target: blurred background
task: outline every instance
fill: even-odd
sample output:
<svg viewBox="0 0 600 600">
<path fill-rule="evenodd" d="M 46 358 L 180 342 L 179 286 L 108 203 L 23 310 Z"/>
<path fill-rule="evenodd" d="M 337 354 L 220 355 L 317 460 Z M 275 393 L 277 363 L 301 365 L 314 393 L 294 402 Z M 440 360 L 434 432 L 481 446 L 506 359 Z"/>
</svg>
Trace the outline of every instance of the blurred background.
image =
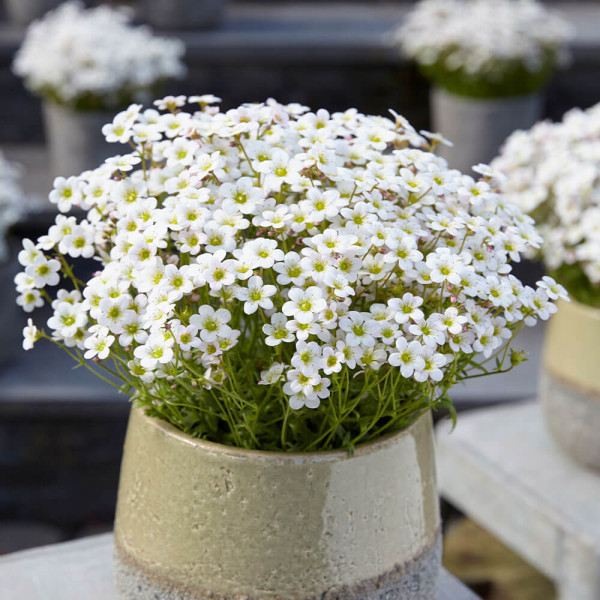
<svg viewBox="0 0 600 600">
<path fill-rule="evenodd" d="M 27 0 L 5 0 L 0 19 L 0 146 L 7 158 L 22 165 L 22 184 L 29 209 L 10 232 L 11 259 L 0 269 L 0 310 L 15 327 L 0 329 L 0 344 L 8 355 L 0 367 L 0 554 L 111 530 L 121 454 L 129 407 L 128 399 L 81 369 L 73 370 L 69 358 L 46 343 L 25 354 L 19 336 L 27 317 L 14 307 L 15 250 L 23 237 L 33 238 L 46 232 L 56 213 L 47 200 L 54 179 L 45 142 L 41 101 L 26 90 L 21 79 L 11 72 L 11 63 L 24 35 Z M 167 85 L 166 94 L 214 94 L 222 98 L 225 109 L 250 101 L 262 101 L 270 97 L 333 111 L 354 107 L 362 112 L 386 115 L 391 108 L 408 118 L 417 129 L 430 129 L 429 86 L 414 64 L 402 56 L 392 40 L 392 33 L 414 3 L 401 1 L 233 0 L 223 4 L 223 18 L 209 28 L 194 26 L 178 30 L 164 18 L 162 35 L 179 37 L 185 44 L 186 77 Z M 446 566 L 473 585 L 485 597 L 496 600 L 552 598 L 552 587 L 470 522 L 461 521 L 447 506 L 447 523 L 455 523 L 455 534 L 447 537 Z M 555 74 L 544 94 L 543 116 L 557 121 L 571 107 L 588 107 L 600 101 L 600 3 L 568 0 L 548 4 L 559 9 L 575 28 L 571 65 Z M 526 330 L 519 344 L 529 352 L 529 361 L 514 373 L 488 381 L 478 379 L 455 390 L 454 399 L 460 411 L 488 404 L 514 401 L 535 396 L 543 327 Z M 530 283 L 542 273 L 537 264 L 520 264 L 518 274 Z M 129 2 L 138 23 L 146 21 L 142 3 Z"/>
</svg>

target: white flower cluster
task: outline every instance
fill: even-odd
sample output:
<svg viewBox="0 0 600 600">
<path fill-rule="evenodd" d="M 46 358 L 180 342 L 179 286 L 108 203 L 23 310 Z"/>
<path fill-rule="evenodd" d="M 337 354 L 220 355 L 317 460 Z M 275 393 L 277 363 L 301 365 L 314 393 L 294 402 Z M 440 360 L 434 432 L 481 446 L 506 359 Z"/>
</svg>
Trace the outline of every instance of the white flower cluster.
<svg viewBox="0 0 600 600">
<path fill-rule="evenodd" d="M 166 114 L 134 104 L 103 129 L 107 139 L 133 145 L 134 150 L 78 177 L 57 178 L 50 197 L 62 213 L 76 206 L 89 212 L 79 223 L 74 216 L 58 215 L 54 226 L 35 243 L 26 240 L 19 259 L 25 270 L 15 279 L 26 311 L 49 299 L 46 287 L 59 285 L 59 272 L 70 259 L 94 256 L 102 266 L 90 281 L 57 292 L 48 324 L 52 339 L 97 361 L 115 357 L 139 390 L 165 380 L 188 386 L 220 386 L 254 355 L 260 384 L 281 386 L 292 408 L 315 407 L 329 395 L 331 381 L 344 367 L 357 373 L 379 370 L 384 364 L 398 367 L 403 377 L 433 387 L 463 359 L 468 363 L 477 352 L 490 358 L 525 324 L 548 318 L 556 309 L 551 300 L 565 292 L 549 278 L 537 289 L 525 286 L 511 274 L 510 260 L 518 261 L 520 252 L 540 243 L 531 220 L 497 191 L 491 172 L 479 181 L 448 168 L 444 160 L 426 150 L 428 132 L 416 133 L 405 119 L 366 116 L 353 109 L 342 113 L 312 112 L 298 104 L 246 104 L 223 113 L 210 105 L 216 97 L 169 97 L 155 104 L 171 109 Z M 30 347 L 40 334 L 32 323 L 26 331 L 25 347 Z M 194 114 L 183 110 L 186 101 L 202 105 Z"/>
<path fill-rule="evenodd" d="M 441 62 L 448 71 L 463 69 L 471 75 L 483 75 L 493 73 L 498 69 L 498 63 L 518 61 L 532 74 L 541 70 L 550 53 L 559 53 L 570 37 L 570 27 L 562 18 L 547 9 L 537 0 L 421 0 L 397 32 L 396 39 L 406 54 L 421 64 L 430 65 Z"/>
<path fill-rule="evenodd" d="M 146 26 L 132 27 L 127 11 L 103 6 L 87 10 L 78 2 L 66 2 L 29 26 L 23 43 L 16 55 L 13 67 L 15 73 L 24 78 L 28 88 L 34 92 L 66 104 L 73 104 L 87 95 L 103 99 L 105 107 L 119 107 L 125 97 L 127 103 L 138 99 L 155 84 L 184 73 L 184 66 L 181 59 L 185 49 L 181 41 L 156 37 Z"/>
<path fill-rule="evenodd" d="M 575 109 L 568 112 L 561 123 L 541 122 L 528 131 L 517 131 L 508 138 L 499 157 L 494 160 L 494 167 L 506 175 L 506 197 L 527 213 L 533 213 L 536 217 L 537 229 L 545 241 L 542 249 L 544 261 L 551 271 L 563 265 L 579 264 L 593 284 L 600 284 L 600 103 L 587 110 Z"/>
<path fill-rule="evenodd" d="M 0 151 L 0 264 L 7 256 L 7 250 L 5 238 L 9 228 L 18 220 L 23 211 L 23 194 L 20 183 L 21 172 L 19 166 L 8 161 Z"/>
</svg>

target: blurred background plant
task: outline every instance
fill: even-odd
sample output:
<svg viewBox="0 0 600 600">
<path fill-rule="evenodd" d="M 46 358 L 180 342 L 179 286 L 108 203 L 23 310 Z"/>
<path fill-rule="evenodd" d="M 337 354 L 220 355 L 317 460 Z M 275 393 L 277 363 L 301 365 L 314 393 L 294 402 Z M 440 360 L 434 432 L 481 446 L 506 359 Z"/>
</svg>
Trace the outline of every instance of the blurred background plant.
<svg viewBox="0 0 600 600">
<path fill-rule="evenodd" d="M 430 85 L 417 66 L 400 53 L 393 34 L 417 3 L 408 1 L 256 0 L 212 1 L 220 19 L 195 23 L 188 15 L 183 27 L 150 13 L 152 0 L 125 2 L 89 2 L 85 4 L 125 5 L 134 11 L 134 23 L 149 23 L 185 45 L 186 76 L 168 83 L 165 94 L 200 94 L 210 91 L 223 98 L 224 111 L 248 100 L 278 99 L 336 111 L 353 106 L 367 114 L 387 114 L 389 107 L 406 116 L 417 129 L 432 129 L 429 97 Z M 71 370 L 71 363 L 40 347 L 26 355 L 2 330 L 0 345 L 9 348 L 10 359 L 0 372 L 0 553 L 91 533 L 111 528 L 123 437 L 129 408 L 127 398 L 87 377 L 83 369 Z M 34 200 L 36 211 L 29 210 L 13 227 L 7 242 L 14 249 L 22 237 L 35 238 L 46 231 L 56 215 L 47 198 L 55 175 L 67 175 L 50 166 L 40 98 L 29 93 L 10 67 L 23 40 L 25 23 L 61 3 L 57 0 L 4 0 L 5 21 L 0 22 L 0 142 L 10 160 L 24 164 L 23 193 Z M 568 0 L 543 5 L 558 9 L 577 31 L 568 45 L 572 59 L 568 68 L 538 75 L 540 82 L 548 75 L 544 97 L 539 100 L 539 116 L 559 121 L 569 108 L 594 106 L 600 99 L 600 6 L 595 2 Z M 528 362 L 517 372 L 483 384 L 481 379 L 452 392 L 459 411 L 494 402 L 507 402 L 535 395 L 543 330 L 536 327 L 527 332 Z M 490 598 L 549 599 L 542 591 L 536 595 L 513 589 L 502 596 L 489 582 L 493 574 L 478 573 L 478 589 Z M 516 272 L 529 284 L 541 277 L 540 263 L 516 263 Z M 0 307 L 3 313 L 16 306 L 12 283 L 7 283 Z M 200 4 L 200 0 L 177 0 L 179 5 Z M 12 251 L 9 264 L 16 265 L 16 254 Z M 20 18 L 13 10 L 15 5 L 22 10 Z M 448 548 L 449 566 L 454 552 Z M 478 550 L 492 545 L 483 541 Z"/>
</svg>

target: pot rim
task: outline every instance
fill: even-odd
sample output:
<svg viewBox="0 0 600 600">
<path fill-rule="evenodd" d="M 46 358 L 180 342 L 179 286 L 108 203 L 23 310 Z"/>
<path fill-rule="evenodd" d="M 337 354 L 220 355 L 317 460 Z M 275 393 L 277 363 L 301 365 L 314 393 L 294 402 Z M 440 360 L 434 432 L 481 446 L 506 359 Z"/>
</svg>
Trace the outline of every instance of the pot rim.
<svg viewBox="0 0 600 600">
<path fill-rule="evenodd" d="M 564 307 L 569 306 L 566 310 L 568 311 L 577 312 L 584 315 L 588 318 L 596 320 L 600 320 L 600 307 L 594 307 L 580 302 L 573 298 L 570 298 L 570 300 L 559 299 L 558 303 L 558 311 L 565 310 Z"/>
<path fill-rule="evenodd" d="M 443 93 L 453 98 L 481 104 L 489 104 L 502 102 L 504 103 L 512 101 L 515 103 L 516 101 L 530 99 L 541 99 L 543 96 L 543 89 L 538 90 L 530 93 L 505 96 L 497 96 L 487 97 L 469 96 L 455 93 L 436 83 L 431 85 L 431 93 Z"/>
<path fill-rule="evenodd" d="M 304 462 L 315 462 L 345 460 L 367 455 L 386 447 L 394 445 L 397 439 L 412 434 L 413 430 L 420 426 L 424 419 L 431 419 L 431 410 L 427 409 L 420 415 L 405 429 L 395 432 L 386 434 L 377 439 L 357 445 L 350 456 L 346 450 L 331 450 L 316 452 L 293 452 L 269 451 L 246 449 L 192 437 L 165 420 L 147 415 L 143 407 L 132 406 L 130 419 L 134 412 L 146 423 L 169 438 L 211 454 L 227 455 L 239 459 L 247 459 Z"/>
</svg>

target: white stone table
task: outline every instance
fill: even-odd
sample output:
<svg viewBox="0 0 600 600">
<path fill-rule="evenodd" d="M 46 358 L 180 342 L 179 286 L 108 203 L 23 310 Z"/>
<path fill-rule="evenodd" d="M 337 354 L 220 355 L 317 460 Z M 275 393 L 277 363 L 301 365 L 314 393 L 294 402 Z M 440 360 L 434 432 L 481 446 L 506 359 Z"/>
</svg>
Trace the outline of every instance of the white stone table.
<svg viewBox="0 0 600 600">
<path fill-rule="evenodd" d="M 441 494 L 449 501 L 554 581 L 562 600 L 600 600 L 600 474 L 580 468 L 558 449 L 547 430 L 537 403 L 528 402 L 514 405 L 481 409 L 459 415 L 457 428 L 452 433 L 447 422 L 438 425 L 437 443 L 438 479 Z"/>
<path fill-rule="evenodd" d="M 104 534 L 83 539 L 7 555 L 0 558 L 0 599 L 5 600 L 117 600 L 112 581 L 112 534 Z M 479 598 L 444 570 L 442 574 L 438 600 L 477 600 Z"/>
</svg>

